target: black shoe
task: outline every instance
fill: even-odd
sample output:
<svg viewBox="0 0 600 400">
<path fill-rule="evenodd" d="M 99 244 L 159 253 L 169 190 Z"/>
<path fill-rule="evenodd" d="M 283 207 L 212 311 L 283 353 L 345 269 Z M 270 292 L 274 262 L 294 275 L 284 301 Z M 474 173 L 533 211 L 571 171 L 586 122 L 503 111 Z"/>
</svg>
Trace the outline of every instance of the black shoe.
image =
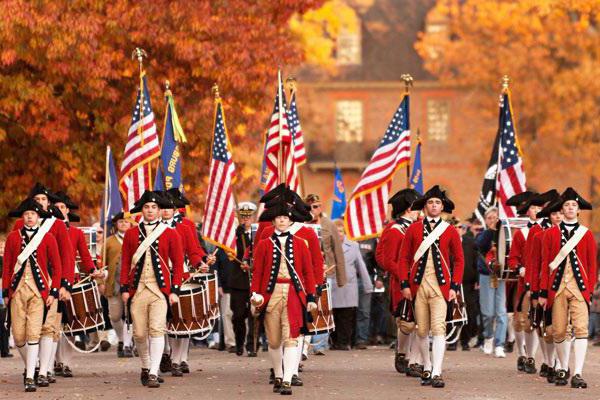
<svg viewBox="0 0 600 400">
<path fill-rule="evenodd" d="M 187 362 L 186 361 L 182 361 L 179 365 L 179 367 L 182 373 L 187 374 L 191 373 L 190 372 L 189 366 Z"/>
<path fill-rule="evenodd" d="M 55 376 L 62 376 L 63 374 L 63 364 L 61 363 L 56 363 L 55 361 L 54 368 L 54 372 Z"/>
<path fill-rule="evenodd" d="M 587 384 L 580 374 L 575 374 L 571 379 L 571 387 L 574 388 L 587 388 Z"/>
<path fill-rule="evenodd" d="M 547 370 L 547 374 L 546 378 L 547 382 L 552 384 L 555 383 L 555 372 L 554 368 L 550 367 L 549 366 Z"/>
<path fill-rule="evenodd" d="M 148 385 L 149 373 L 149 369 L 143 368 L 142 367 L 141 372 L 140 379 L 143 386 L 147 386 Z"/>
<path fill-rule="evenodd" d="M 517 362 L 517 370 L 520 371 L 524 371 L 525 367 L 526 359 L 527 361 L 526 357 L 522 356 L 519 356 Z"/>
<path fill-rule="evenodd" d="M 571 372 L 569 367 L 566 372 L 566 378 L 569 379 L 571 375 Z"/>
<path fill-rule="evenodd" d="M 438 375 L 437 375 L 433 377 L 431 381 L 431 386 L 435 388 L 443 388 L 445 387 L 445 383 L 442 377 Z"/>
<path fill-rule="evenodd" d="M 117 354 L 118 358 L 123 358 L 125 357 L 124 352 L 123 342 L 119 342 L 118 345 L 117 350 Z"/>
<path fill-rule="evenodd" d="M 131 347 L 128 346 L 124 346 L 122 351 L 124 359 L 125 358 L 132 358 L 134 357 L 133 352 Z"/>
<path fill-rule="evenodd" d="M 361 342 L 359 343 L 358 343 L 353 347 L 356 349 L 360 350 L 364 350 L 368 349 L 368 347 L 365 343 Z"/>
<path fill-rule="evenodd" d="M 48 371 L 47 377 L 48 383 L 52 384 L 55 383 L 56 383 L 56 379 L 53 373 L 49 372 Z"/>
<path fill-rule="evenodd" d="M 280 394 L 283 395 L 291 395 L 292 393 L 291 383 L 289 382 L 283 382 L 279 391 Z"/>
<path fill-rule="evenodd" d="M 147 387 L 152 388 L 159 388 L 160 386 L 160 384 L 158 376 L 152 374 L 148 376 Z"/>
<path fill-rule="evenodd" d="M 535 359 L 533 358 L 528 358 L 524 366 L 524 371 L 528 374 L 535 374 L 537 371 L 535 364 Z"/>
<path fill-rule="evenodd" d="M 24 383 L 25 391 L 26 392 L 35 392 L 37 389 L 34 379 L 30 378 L 26 378 Z"/>
<path fill-rule="evenodd" d="M 303 382 L 302 380 L 298 375 L 294 374 L 292 377 L 291 382 L 291 386 L 303 386 Z"/>
<path fill-rule="evenodd" d="M 83 351 L 86 351 L 86 345 L 84 341 L 76 341 L 75 344 L 76 347 Z"/>
<path fill-rule="evenodd" d="M 422 376 L 423 372 L 423 366 L 419 364 L 411 364 L 406 372 L 409 377 L 419 378 Z"/>
<path fill-rule="evenodd" d="M 298 372 L 303 372 L 303 365 L 301 362 L 298 367 Z"/>
<path fill-rule="evenodd" d="M 539 376 L 542 377 L 547 377 L 548 375 L 548 370 L 549 368 L 547 364 L 543 363 L 540 368 L 540 371 Z"/>
<path fill-rule="evenodd" d="M 507 353 L 512 353 L 514 349 L 514 341 L 508 342 L 510 341 L 506 341 L 504 347 L 504 351 Z"/>
<path fill-rule="evenodd" d="M 257 353 L 253 351 L 247 351 L 247 356 L 250 357 L 257 357 Z"/>
<path fill-rule="evenodd" d="M 13 354 L 9 353 L 2 353 L 0 356 L 0 358 L 12 358 L 13 356 Z"/>
<path fill-rule="evenodd" d="M 72 370 L 71 370 L 69 366 L 65 365 L 63 368 L 63 377 L 68 378 L 72 378 L 73 376 Z"/>
<path fill-rule="evenodd" d="M 302 354 L 301 361 L 305 361 L 309 358 L 308 357 L 306 354 Z"/>
<path fill-rule="evenodd" d="M 272 385 L 274 384 L 275 380 L 274 370 L 272 367 L 270 370 L 269 380 L 269 384 Z"/>
<path fill-rule="evenodd" d="M 235 351 L 236 355 L 238 356 L 242 356 L 244 351 L 243 348 L 244 347 L 238 347 Z"/>
<path fill-rule="evenodd" d="M 447 345 L 447 349 L 445 350 L 450 351 L 456 351 L 457 349 L 457 343 L 455 342 L 456 343 L 452 343 Z"/>
<path fill-rule="evenodd" d="M 462 351 L 470 351 L 470 347 L 468 343 L 463 343 L 462 345 L 461 343 L 461 347 Z"/>
<path fill-rule="evenodd" d="M 282 387 L 282 378 L 274 378 L 273 385 L 273 392 L 275 393 L 279 393 Z"/>
<path fill-rule="evenodd" d="M 37 386 L 40 387 L 48 387 L 49 385 L 49 383 L 47 377 L 43 375 L 39 375 L 37 379 Z"/>
<path fill-rule="evenodd" d="M 395 368 L 397 372 L 402 373 L 406 373 L 408 364 L 408 360 L 406 358 L 405 354 L 399 353 L 398 352 L 395 356 Z"/>
<path fill-rule="evenodd" d="M 39 374 L 39 372 L 40 368 L 38 367 L 37 366 L 34 370 L 34 381 L 36 381 Z"/>
<path fill-rule="evenodd" d="M 170 355 L 168 354 L 163 353 L 162 355 L 159 370 L 160 368 L 160 372 L 165 373 L 170 371 L 170 368 L 172 363 L 170 357 Z"/>
<path fill-rule="evenodd" d="M 563 386 L 567 385 L 568 382 L 567 373 L 565 370 L 561 369 L 556 372 L 555 381 L 555 385 L 559 386 Z"/>
<path fill-rule="evenodd" d="M 100 350 L 103 352 L 105 352 L 109 350 L 111 346 L 110 342 L 106 341 L 107 340 L 102 340 L 100 344 Z"/>
<path fill-rule="evenodd" d="M 428 386 L 432 384 L 431 373 L 431 371 L 423 371 L 423 372 L 421 375 L 421 386 Z"/>
<path fill-rule="evenodd" d="M 181 370 L 179 365 L 175 363 L 173 363 L 171 367 L 171 373 L 173 377 L 181 377 L 183 376 L 183 372 Z"/>
</svg>

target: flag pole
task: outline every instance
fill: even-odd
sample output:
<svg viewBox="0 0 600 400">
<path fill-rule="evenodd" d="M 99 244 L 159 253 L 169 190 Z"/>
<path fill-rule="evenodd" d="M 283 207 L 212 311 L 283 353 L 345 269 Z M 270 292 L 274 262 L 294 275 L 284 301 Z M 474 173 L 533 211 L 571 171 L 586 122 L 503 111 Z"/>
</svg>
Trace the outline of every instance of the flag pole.
<svg viewBox="0 0 600 400">
<path fill-rule="evenodd" d="M 414 80 L 410 74 L 402 74 L 400 78 L 404 81 L 405 87 L 404 97 L 409 96 L 410 92 L 410 87 L 413 86 L 413 82 Z M 406 165 L 406 187 L 410 189 L 410 158 Z M 407 124 L 411 123 L 407 120 Z"/>
<path fill-rule="evenodd" d="M 297 89 L 297 80 L 294 76 L 290 76 L 286 79 L 286 83 L 290 91 L 290 101 L 296 95 Z M 302 193 L 302 195 L 306 195 L 307 193 L 305 189 L 304 178 L 303 172 L 302 165 L 297 165 L 297 170 L 299 178 L 300 185 L 300 189 Z M 294 152 L 295 150 L 295 143 L 294 145 Z M 295 153 L 293 156 L 295 157 Z"/>
<path fill-rule="evenodd" d="M 138 134 L 140 137 L 140 144 L 142 148 L 144 145 L 143 130 L 144 108 L 144 88 L 143 79 L 145 74 L 143 68 L 143 58 L 146 57 L 147 59 L 147 53 L 143 48 L 136 47 L 132 54 L 132 59 L 138 58 L 137 59 L 139 66 L 139 76 L 140 98 L 139 106 L 140 112 L 140 122 L 138 128 Z M 151 163 L 148 163 L 149 173 L 148 172 L 149 187 L 152 188 L 152 172 Z"/>
<path fill-rule="evenodd" d="M 286 182 L 285 171 L 285 166 L 283 163 L 283 151 L 282 128 L 283 127 L 282 122 L 283 105 L 282 98 L 282 86 L 281 69 L 278 69 L 278 106 L 279 110 L 278 123 L 279 146 L 278 155 L 278 167 L 279 171 L 278 178 L 278 184 L 284 183 Z"/>
<path fill-rule="evenodd" d="M 108 191 L 109 173 L 110 175 L 109 166 L 110 146 L 107 146 L 106 152 L 105 169 L 105 174 L 104 197 L 104 202 L 103 206 L 104 210 L 103 214 L 104 216 L 102 223 L 103 225 L 103 239 L 102 260 L 102 264 L 106 264 L 106 249 L 107 229 L 108 195 Z M 104 265 L 100 266 L 104 268 Z"/>
<path fill-rule="evenodd" d="M 499 135 L 498 140 L 498 144 L 497 149 L 498 153 L 497 160 L 496 177 L 495 182 L 496 188 L 496 194 L 494 200 L 495 207 L 500 211 L 498 193 L 499 177 L 501 169 L 501 158 L 502 154 L 501 150 L 502 146 L 502 142 L 501 127 L 499 127 L 497 135 Z M 502 92 L 500 96 L 500 107 L 502 108 L 504 104 L 504 93 L 508 94 L 510 79 L 507 74 L 502 77 Z"/>
<path fill-rule="evenodd" d="M 158 158 L 159 162 L 158 168 L 160 169 L 163 188 L 165 191 L 168 189 L 166 185 L 166 175 L 164 169 L 163 161 L 162 156 L 163 156 L 162 151 L 166 134 L 166 130 L 169 107 L 170 107 L 169 98 L 172 94 L 170 87 L 170 82 L 167 80 L 165 80 L 165 91 L 164 95 L 167 100 L 166 102 L 164 122 L 163 129 L 163 134 L 160 147 L 161 150 Z"/>
</svg>

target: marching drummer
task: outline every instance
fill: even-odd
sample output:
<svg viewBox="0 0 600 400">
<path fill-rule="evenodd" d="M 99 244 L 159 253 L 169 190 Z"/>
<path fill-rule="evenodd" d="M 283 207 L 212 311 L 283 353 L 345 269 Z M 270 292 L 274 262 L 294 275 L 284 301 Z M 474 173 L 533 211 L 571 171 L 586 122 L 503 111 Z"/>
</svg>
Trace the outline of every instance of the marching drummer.
<svg viewBox="0 0 600 400">
<path fill-rule="evenodd" d="M 567 337 L 567 324 L 571 324 L 575 338 L 573 342 L 574 354 L 574 368 L 571 384 L 571 388 L 587 388 L 587 384 L 582 376 L 588 344 L 589 308 L 592 293 L 597 282 L 597 246 L 591 231 L 579 223 L 578 216 L 580 210 L 592 210 L 592 205 L 578 194 L 573 188 L 569 187 L 561 194 L 560 198 L 547 208 L 549 212 L 563 211 L 563 220 L 560 224 L 549 229 L 543 237 L 543 251 L 539 301 L 541 305 L 552 310 L 552 332 L 556 350 L 561 367 L 556 373 L 555 384 L 561 386 L 566 384 L 571 342 Z"/>
<path fill-rule="evenodd" d="M 418 342 L 424 365 L 424 371 L 421 378 L 421 385 L 430 385 L 436 388 L 443 388 L 445 384 L 442 377 L 442 368 L 445 346 L 447 302 L 456 301 L 462 280 L 463 270 L 463 254 L 461 241 L 457 231 L 440 217 L 442 212 L 451 213 L 455 205 L 437 185 L 427 191 L 424 196 L 413 203 L 411 209 L 424 209 L 425 219 L 411 224 L 406 231 L 405 238 L 402 245 L 398 268 L 403 298 L 414 299 Z M 432 352 L 432 361 L 429 354 L 429 331 L 433 335 Z"/>
<path fill-rule="evenodd" d="M 129 358 L 133 357 L 133 345 L 130 325 L 130 321 L 123 319 L 126 304 L 124 304 L 120 295 L 120 290 L 119 279 L 120 275 L 122 246 L 125 233 L 129 229 L 135 224 L 130 218 L 126 218 L 123 212 L 118 212 L 112 219 L 112 226 L 114 233 L 106 239 L 105 248 L 103 251 L 106 255 L 105 263 L 107 270 L 107 276 L 105 282 L 105 295 L 108 299 L 109 311 L 109 316 L 111 324 L 116 333 L 118 339 L 117 356 L 122 357 Z"/>
<path fill-rule="evenodd" d="M 77 269 L 74 274 L 74 282 L 78 282 L 79 274 L 83 273 L 91 275 L 93 279 L 104 279 L 104 273 L 96 268 L 88 249 L 85 239 L 84 233 L 77 227 L 71 223 L 79 221 L 79 217 L 71 211 L 79 208 L 65 192 L 60 191 L 55 193 L 56 199 L 53 204 L 60 212 L 67 228 L 73 251 L 73 256 L 75 260 L 78 253 L 81 261 L 76 265 Z M 67 340 L 74 342 L 74 336 L 67 339 L 60 334 L 61 329 L 60 327 L 54 339 L 58 341 L 58 349 L 56 355 L 56 360 L 55 373 L 64 377 L 73 377 L 71 363 L 73 355 L 73 349 Z M 50 365 L 55 361 L 51 360 Z"/>
<path fill-rule="evenodd" d="M 304 241 L 289 232 L 291 222 L 302 222 L 305 216 L 300 214 L 282 198 L 262 213 L 260 221 L 272 221 L 275 230 L 272 236 L 259 242 L 255 249 L 254 270 L 251 285 L 251 303 L 264 312 L 264 323 L 269 345 L 269 351 L 275 376 L 273 391 L 285 395 L 292 394 L 291 381 L 295 365 L 298 361 L 298 337 L 303 326 L 303 306 L 309 311 L 316 310 L 315 295 L 315 285 L 309 251 Z"/>
<path fill-rule="evenodd" d="M 48 230 L 56 240 L 61 261 L 61 283 L 59 291 L 59 300 L 67 302 L 70 298 L 70 292 L 72 288 L 75 260 L 68 232 L 60 211 L 56 210 L 56 215 L 50 214 L 51 202 L 59 200 L 49 189 L 40 183 L 36 183 L 30 192 L 28 197 L 38 202 L 47 213 L 47 217 L 41 218 L 38 223 L 44 230 Z M 61 330 L 61 316 L 58 310 L 58 300 L 49 307 L 42 329 L 39 354 L 40 362 L 40 369 L 39 376 L 44 376 L 48 382 L 43 379 L 38 378 L 39 385 L 43 387 L 55 381 L 52 370 L 58 345 L 58 340 Z M 17 230 L 23 227 L 23 219 L 16 221 L 13 230 Z"/>
<path fill-rule="evenodd" d="M 411 340 L 415 343 L 414 322 L 403 321 L 400 317 L 399 304 L 403 300 L 400 284 L 398 266 L 401 246 L 405 236 L 406 230 L 418 217 L 420 211 L 411 209 L 411 204 L 422 196 L 415 189 L 403 189 L 392 196 L 387 203 L 392 205 L 392 215 L 393 221 L 388 224 L 383 231 L 376 252 L 376 260 L 379 265 L 390 274 L 390 310 L 396 318 L 397 330 L 397 341 L 395 360 L 396 370 L 401 373 L 407 373 L 409 368 L 413 370 L 420 370 L 419 366 L 414 357 L 411 361 L 407 356 L 409 353 Z"/>
<path fill-rule="evenodd" d="M 152 388 L 160 387 L 158 372 L 165 343 L 166 319 L 169 304 L 178 303 L 178 294 L 183 274 L 183 252 L 180 240 L 175 230 L 171 229 L 165 224 L 160 223 L 160 208 L 168 208 L 172 206 L 160 196 L 150 191 L 145 191 L 129 212 L 142 214 L 142 219 L 138 227 L 129 229 L 125 234 L 123 242 L 120 283 L 123 302 L 130 305 L 133 322 L 133 333 L 142 365 L 140 380 L 143 385 Z"/>
<path fill-rule="evenodd" d="M 39 203 L 29 197 L 8 215 L 12 217 L 22 217 L 23 225 L 20 229 L 14 230 L 8 235 L 5 247 L 2 282 L 4 304 L 9 304 L 12 323 L 12 332 L 15 344 L 25 364 L 24 385 L 27 392 L 36 392 L 36 383 L 33 378 L 38 357 L 43 320 L 47 315 L 47 310 L 52 307 L 58 297 L 61 275 L 61 262 L 55 237 L 49 233 L 48 226 L 38 226 L 40 218 L 50 218 L 48 214 Z M 46 376 L 40 375 L 40 381 L 47 383 Z"/>
<path fill-rule="evenodd" d="M 182 199 L 183 196 L 177 196 L 172 192 L 164 191 L 156 193 L 165 199 L 169 206 L 161 209 L 161 222 L 172 228 L 174 228 L 180 238 L 185 258 L 183 279 L 187 279 L 191 272 L 189 266 L 192 266 L 193 270 L 208 273 L 209 266 L 215 263 L 215 255 L 207 255 L 203 248 L 199 245 L 199 241 L 194 239 L 195 233 L 188 225 L 183 223 L 181 218 L 174 218 L 178 208 L 184 208 L 186 204 Z M 180 377 L 185 373 L 190 372 L 187 360 L 190 338 L 169 338 L 168 342 L 170 349 L 170 354 L 164 352 L 161 361 L 161 371 L 170 370 L 173 376 Z M 164 368 L 165 359 L 169 364 Z"/>
</svg>

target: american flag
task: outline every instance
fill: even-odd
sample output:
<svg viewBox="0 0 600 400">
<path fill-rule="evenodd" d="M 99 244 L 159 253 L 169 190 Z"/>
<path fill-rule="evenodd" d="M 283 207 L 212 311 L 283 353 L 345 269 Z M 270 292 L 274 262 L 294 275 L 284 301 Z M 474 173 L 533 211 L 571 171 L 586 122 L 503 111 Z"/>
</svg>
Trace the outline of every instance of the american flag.
<svg viewBox="0 0 600 400">
<path fill-rule="evenodd" d="M 124 205 L 126 211 L 133 208 L 134 203 L 143 193 L 146 189 L 151 190 L 151 170 L 150 163 L 160 155 L 160 145 L 145 75 L 143 74 L 141 80 L 141 86 L 138 90 L 136 104 L 134 108 L 130 127 L 128 133 L 128 139 L 125 147 L 124 156 L 120 172 L 119 187 L 124 199 Z"/>
<path fill-rule="evenodd" d="M 514 195 L 522 192 L 526 190 L 526 179 L 519 147 L 511 109 L 509 92 L 506 90 L 501 97 L 500 107 L 501 111 L 499 122 L 500 140 L 498 152 L 500 160 L 500 164 L 496 186 L 496 190 L 500 214 L 500 218 L 508 218 L 517 216 L 515 207 L 506 205 L 506 200 Z"/>
<path fill-rule="evenodd" d="M 287 116 L 289 124 L 289 128 L 292 134 L 294 145 L 294 154 L 295 162 L 298 167 L 306 163 L 307 159 L 304 143 L 304 139 L 297 108 L 296 99 L 296 92 L 295 90 L 291 92 L 290 105 L 287 111 Z"/>
<path fill-rule="evenodd" d="M 281 72 L 278 73 L 278 88 L 270 124 L 265 143 L 265 154 L 263 180 L 263 191 L 266 192 L 270 191 L 280 183 L 284 182 L 288 184 L 292 190 L 298 192 L 299 186 L 299 181 L 298 166 L 296 162 L 294 141 L 288 125 L 285 96 L 281 79 Z M 280 176 L 279 165 L 282 166 L 284 176 Z M 280 145 L 282 147 L 280 155 Z M 279 158 L 281 154 L 281 161 Z"/>
<path fill-rule="evenodd" d="M 206 199 L 202 232 L 204 239 L 230 252 L 235 253 L 235 234 L 238 224 L 235 216 L 236 208 L 232 188 L 235 177 L 235 168 L 232 158 L 221 100 L 217 99 L 216 104 L 212 153 L 210 168 L 210 177 L 208 191 Z"/>
<path fill-rule="evenodd" d="M 359 182 L 355 188 L 349 202 L 344 216 L 346 231 L 351 240 L 361 240 L 377 236 L 381 232 L 386 216 L 386 208 L 392 181 L 397 170 L 409 163 L 411 151 L 409 123 L 409 96 L 405 95 L 401 103 L 393 117 L 380 143 L 363 173 Z"/>
</svg>

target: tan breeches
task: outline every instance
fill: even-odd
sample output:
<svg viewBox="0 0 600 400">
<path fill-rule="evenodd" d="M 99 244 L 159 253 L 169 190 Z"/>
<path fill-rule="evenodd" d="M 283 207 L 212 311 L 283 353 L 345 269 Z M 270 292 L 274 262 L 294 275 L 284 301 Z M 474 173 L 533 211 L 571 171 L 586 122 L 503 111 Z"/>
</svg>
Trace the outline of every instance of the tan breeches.
<svg viewBox="0 0 600 400">
<path fill-rule="evenodd" d="M 397 328 L 400 332 L 406 335 L 407 335 L 411 334 L 414 330 L 416 326 L 415 322 L 409 322 L 401 320 L 401 318 L 395 318 L 396 322 Z"/>
<path fill-rule="evenodd" d="M 56 298 L 47 312 L 46 319 L 42 327 L 41 336 L 48 337 L 52 337 L 54 341 L 58 341 L 60 337 L 61 329 L 61 314 L 57 313 L 58 301 Z"/>
<path fill-rule="evenodd" d="M 515 311 L 514 315 L 513 324 L 514 328 L 516 332 L 525 332 L 529 333 L 533 331 L 533 328 L 529 319 L 530 299 L 530 295 L 525 293 L 521 306 L 521 311 Z"/>
<path fill-rule="evenodd" d="M 297 339 L 290 338 L 290 329 L 287 305 L 289 284 L 283 284 L 277 283 L 266 309 L 264 321 L 265 332 L 267 336 L 269 347 L 274 348 L 280 347 L 282 343 L 284 347 L 297 347 Z"/>
<path fill-rule="evenodd" d="M 417 327 L 417 334 L 422 338 L 427 337 L 430 331 L 435 336 L 446 335 L 446 321 L 447 303 L 443 296 L 439 295 L 432 287 L 427 284 L 422 284 L 418 289 L 415 302 L 415 315 Z"/>
<path fill-rule="evenodd" d="M 27 285 L 21 285 L 10 302 L 11 321 L 13 338 L 17 347 L 21 347 L 28 343 L 38 343 L 41 335 L 44 309 L 45 305 L 42 297 L 37 294 Z"/>
<path fill-rule="evenodd" d="M 166 331 L 167 301 L 163 295 L 159 296 L 148 288 L 144 288 L 136 293 L 131 302 L 131 312 L 133 320 L 133 335 L 137 343 L 143 341 L 147 341 L 148 336 L 153 337 L 160 337 L 164 335 Z"/>
<path fill-rule="evenodd" d="M 576 338 L 588 338 L 589 311 L 586 302 L 579 299 L 569 290 L 565 289 L 555 297 L 552 307 L 552 324 L 554 341 L 557 343 L 564 341 L 567 335 L 567 327 L 569 323 L 569 317 Z"/>
</svg>

